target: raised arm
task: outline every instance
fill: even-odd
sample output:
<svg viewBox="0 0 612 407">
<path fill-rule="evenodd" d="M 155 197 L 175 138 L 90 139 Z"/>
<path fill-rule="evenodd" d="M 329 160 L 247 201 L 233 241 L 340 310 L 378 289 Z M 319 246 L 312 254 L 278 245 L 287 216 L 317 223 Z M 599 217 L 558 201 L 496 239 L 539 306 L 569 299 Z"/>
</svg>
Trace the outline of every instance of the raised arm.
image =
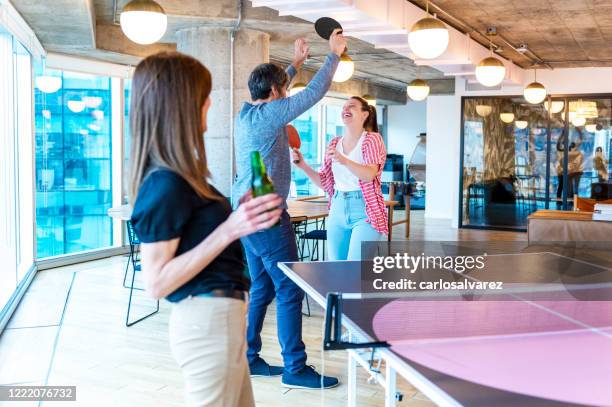
<svg viewBox="0 0 612 407">
<path fill-rule="evenodd" d="M 290 83 L 308 57 L 309 53 L 309 48 L 306 42 L 303 38 L 298 38 L 294 43 L 294 58 L 291 64 L 287 67 L 286 72 L 288 76 L 288 82 Z"/>
<path fill-rule="evenodd" d="M 313 106 L 324 97 L 331 85 L 332 79 L 338 65 L 340 57 L 346 46 L 346 39 L 336 30 L 330 37 L 330 47 L 331 51 L 327 56 L 323 65 L 311 80 L 304 90 L 293 96 L 274 100 L 266 104 L 264 108 L 268 116 L 280 127 L 284 126 L 295 119 Z M 291 66 L 288 70 L 289 75 L 292 69 Z"/>
</svg>

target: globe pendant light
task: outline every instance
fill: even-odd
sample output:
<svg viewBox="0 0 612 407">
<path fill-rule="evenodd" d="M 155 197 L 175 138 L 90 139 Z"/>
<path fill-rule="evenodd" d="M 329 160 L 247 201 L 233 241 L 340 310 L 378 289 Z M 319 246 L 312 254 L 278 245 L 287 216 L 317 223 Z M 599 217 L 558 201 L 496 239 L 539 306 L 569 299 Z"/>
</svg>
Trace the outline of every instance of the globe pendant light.
<svg viewBox="0 0 612 407">
<path fill-rule="evenodd" d="M 82 99 L 86 107 L 94 109 L 99 107 L 102 103 L 103 102 L 102 97 L 96 96 L 84 96 Z"/>
<path fill-rule="evenodd" d="M 501 121 L 508 124 L 512 122 L 514 119 L 514 114 L 510 112 L 502 112 L 501 114 L 500 112 L 500 117 Z"/>
<path fill-rule="evenodd" d="M 516 120 L 515 122 L 515 126 L 519 129 L 523 129 L 527 128 L 528 124 L 528 121 L 524 120 Z"/>
<path fill-rule="evenodd" d="M 301 82 L 298 82 L 294 84 L 289 91 L 290 96 L 293 96 L 300 92 L 306 88 L 306 84 L 305 84 Z"/>
<path fill-rule="evenodd" d="M 375 96 L 368 94 L 366 94 L 362 96 L 363 99 L 367 101 L 368 105 L 372 106 L 376 106 L 377 102 L 377 100 Z"/>
<path fill-rule="evenodd" d="M 46 93 L 54 93 L 58 91 L 62 86 L 62 78 L 55 76 L 43 75 L 35 77 L 35 85 L 41 92 Z"/>
<path fill-rule="evenodd" d="M 564 108 L 564 102 L 562 101 L 551 101 L 550 107 L 549 108 L 549 103 L 547 100 L 544 104 L 544 108 L 551 113 L 555 114 L 561 112 Z"/>
<path fill-rule="evenodd" d="M 353 74 L 354 70 L 354 63 L 352 59 L 345 52 L 341 56 L 340 61 L 338 65 L 335 73 L 331 81 L 338 82 L 344 82 L 351 78 Z"/>
<path fill-rule="evenodd" d="M 69 100 L 68 102 L 67 100 L 67 105 L 68 109 L 74 113 L 78 113 L 82 112 L 85 108 L 85 103 L 81 100 Z"/>
<path fill-rule="evenodd" d="M 420 101 L 425 99 L 429 94 L 430 88 L 426 81 L 419 79 L 415 79 L 408 84 L 407 89 L 408 96 L 415 101 Z"/>
<path fill-rule="evenodd" d="M 524 97 L 529 103 L 534 104 L 538 104 L 542 102 L 546 97 L 547 92 L 545 87 L 541 83 L 537 82 L 537 71 L 538 70 L 534 69 L 534 82 L 527 85 L 524 89 Z"/>
<path fill-rule="evenodd" d="M 429 17 L 429 2 L 426 0 L 426 13 L 428 17 L 419 20 L 413 25 L 408 36 L 409 45 L 413 53 L 420 58 L 427 59 L 433 59 L 443 54 L 448 47 L 449 39 L 449 35 L 448 30 L 443 22 L 435 18 Z"/>
<path fill-rule="evenodd" d="M 159 4 L 152 0 L 131 0 L 123 9 L 120 16 L 120 24 L 123 32 L 133 42 L 144 45 L 155 43 L 161 39 L 165 33 L 167 28 L 167 17 L 164 10 Z"/>
<path fill-rule="evenodd" d="M 479 63 L 475 70 L 475 75 L 479 83 L 487 87 L 491 87 L 499 85 L 505 77 L 506 69 L 503 62 L 493 56 L 493 47 L 491 39 L 490 41 L 490 55 L 479 62 Z"/>
<path fill-rule="evenodd" d="M 478 115 L 482 117 L 486 117 L 491 114 L 492 110 L 492 107 L 489 105 L 477 105 L 476 107 L 476 111 Z"/>
</svg>

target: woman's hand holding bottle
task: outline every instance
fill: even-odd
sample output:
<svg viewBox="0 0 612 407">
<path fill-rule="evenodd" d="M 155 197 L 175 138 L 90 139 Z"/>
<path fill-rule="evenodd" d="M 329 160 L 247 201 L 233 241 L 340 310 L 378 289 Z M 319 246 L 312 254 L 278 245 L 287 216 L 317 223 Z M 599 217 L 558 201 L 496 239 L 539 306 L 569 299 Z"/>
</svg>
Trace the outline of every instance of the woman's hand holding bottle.
<svg viewBox="0 0 612 407">
<path fill-rule="evenodd" d="M 229 217 L 222 225 L 230 237 L 234 240 L 261 230 L 269 228 L 277 223 L 283 210 L 279 207 L 282 201 L 281 197 L 274 193 L 252 198 L 250 190 L 247 194 L 240 199 L 240 205 Z"/>
</svg>

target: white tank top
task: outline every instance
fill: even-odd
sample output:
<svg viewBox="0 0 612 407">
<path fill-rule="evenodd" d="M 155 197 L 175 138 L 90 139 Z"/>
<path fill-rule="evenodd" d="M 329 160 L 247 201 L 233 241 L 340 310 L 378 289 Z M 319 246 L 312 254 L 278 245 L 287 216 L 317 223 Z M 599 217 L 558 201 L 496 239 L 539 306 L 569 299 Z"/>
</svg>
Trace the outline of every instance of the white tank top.
<svg viewBox="0 0 612 407">
<path fill-rule="evenodd" d="M 332 168 L 335 184 L 335 189 L 343 192 L 356 191 L 360 191 L 359 178 L 355 175 L 345 166 L 336 162 L 332 162 Z M 344 154 L 342 143 L 344 136 L 339 140 L 335 148 L 341 153 L 346 155 L 351 160 L 360 164 L 364 163 L 362 151 L 362 143 L 366 133 L 364 132 L 361 136 L 355 147 L 353 149 L 349 154 Z"/>
</svg>

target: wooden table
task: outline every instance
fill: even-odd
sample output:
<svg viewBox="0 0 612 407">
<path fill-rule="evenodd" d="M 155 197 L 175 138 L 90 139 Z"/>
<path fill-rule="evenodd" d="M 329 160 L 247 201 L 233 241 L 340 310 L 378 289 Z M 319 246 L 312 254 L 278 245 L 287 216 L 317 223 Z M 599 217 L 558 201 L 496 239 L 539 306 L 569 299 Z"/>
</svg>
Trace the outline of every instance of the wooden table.
<svg viewBox="0 0 612 407">
<path fill-rule="evenodd" d="M 305 219 L 319 219 L 327 217 L 328 215 L 327 201 L 318 201 L 318 202 L 295 200 L 288 200 L 288 211 L 293 222 L 295 222 Z M 130 220 L 132 212 L 131 206 L 126 204 L 108 209 L 107 213 L 111 218 L 124 221 Z"/>
<path fill-rule="evenodd" d="M 292 222 L 300 222 L 306 220 L 312 220 L 326 218 L 329 212 L 328 205 L 326 200 L 298 200 L 290 199 L 287 200 L 288 212 Z"/>
<path fill-rule="evenodd" d="M 312 220 L 319 220 L 327 217 L 329 213 L 328 206 L 328 199 L 324 196 L 314 196 L 310 197 L 304 197 L 296 199 L 287 199 L 288 211 L 292 222 L 297 223 Z M 392 230 L 393 226 L 402 223 L 407 223 L 408 228 L 409 223 L 405 220 L 393 222 L 393 215 L 394 207 L 400 202 L 393 200 L 389 200 L 384 202 L 388 210 L 389 229 L 388 240 L 390 241 L 392 237 Z M 407 211 L 409 214 L 409 207 Z"/>
<path fill-rule="evenodd" d="M 606 242 L 612 240 L 612 222 L 600 221 L 593 221 L 591 212 L 550 210 L 539 210 L 528 216 L 528 239 L 530 243 L 545 242 Z"/>
<path fill-rule="evenodd" d="M 298 199 L 291 199 L 287 200 L 288 212 L 293 223 L 297 223 L 325 219 L 329 214 L 327 198 L 319 196 L 316 197 L 306 197 Z M 113 207 L 108 210 L 107 214 L 114 219 L 125 221 L 130 220 L 132 212 L 131 206 L 126 204 L 117 207 Z M 384 202 L 389 212 L 389 241 L 391 238 L 392 226 L 402 222 L 392 222 L 393 216 L 393 209 L 399 202 L 392 200 Z"/>
</svg>

